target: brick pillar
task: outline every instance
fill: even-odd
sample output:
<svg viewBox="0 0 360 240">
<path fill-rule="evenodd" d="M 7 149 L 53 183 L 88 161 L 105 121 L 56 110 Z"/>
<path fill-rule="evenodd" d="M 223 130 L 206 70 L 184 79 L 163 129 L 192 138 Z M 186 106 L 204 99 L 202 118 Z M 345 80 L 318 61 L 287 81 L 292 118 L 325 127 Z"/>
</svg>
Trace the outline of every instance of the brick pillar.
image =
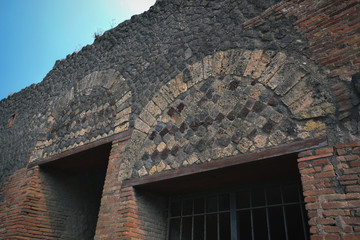
<svg viewBox="0 0 360 240">
<path fill-rule="evenodd" d="M 49 217 L 47 204 L 44 193 L 39 174 L 39 168 L 36 167 L 31 169 L 22 169 L 17 171 L 8 178 L 4 185 L 4 188 L 1 194 L 4 196 L 4 200 L 0 206 L 0 239 L 57 239 L 56 232 L 53 228 Z"/>
<path fill-rule="evenodd" d="M 167 198 L 147 192 L 135 190 L 132 186 L 128 187 L 124 187 L 121 191 L 121 196 L 119 200 L 122 208 L 118 211 L 120 222 L 118 231 L 119 233 L 118 238 L 127 240 L 144 239 L 155 239 L 157 240 L 166 239 L 167 213 Z"/>
<path fill-rule="evenodd" d="M 112 143 L 112 147 L 109 158 L 108 165 L 103 191 L 99 213 L 95 236 L 94 240 L 95 239 L 118 239 L 117 234 L 117 230 L 120 224 L 120 217 L 118 212 L 122 207 L 120 200 L 121 193 L 122 175 L 126 168 L 122 159 L 129 137 L 129 136 L 116 140 Z"/>
<path fill-rule="evenodd" d="M 113 142 L 110 154 L 107 172 L 101 202 L 96 230 L 95 239 L 122 239 L 126 240 L 147 239 L 166 239 L 166 198 L 157 195 L 153 195 L 149 193 L 136 191 L 132 186 L 123 187 L 122 182 L 129 174 L 131 170 L 131 164 L 127 162 L 123 159 L 123 155 L 130 136 L 120 139 Z"/>
<path fill-rule="evenodd" d="M 299 154 L 298 165 L 300 170 L 306 206 L 308 213 L 311 237 L 312 240 L 328 239 L 349 240 L 360 239 L 360 175 L 360 158 L 359 154 L 360 150 L 358 143 L 352 142 L 319 149 L 306 151 Z"/>
<path fill-rule="evenodd" d="M 120 220 L 119 223 L 119 236 L 118 234 L 119 239 L 129 240 L 142 239 L 146 239 L 145 232 L 141 228 L 141 224 L 139 211 L 137 206 L 137 202 L 134 191 L 133 187 L 126 187 L 121 190 L 121 196 L 119 200 L 121 207 L 117 213 Z"/>
<path fill-rule="evenodd" d="M 19 235 L 18 228 L 22 232 L 24 228 L 23 219 L 25 219 L 21 215 L 21 207 L 23 204 L 25 197 L 25 190 L 20 187 L 26 185 L 26 169 L 22 169 L 13 173 L 4 183 L 3 188 L 0 195 L 4 197 L 0 205 L 0 239 L 8 239 L 18 237 Z"/>
</svg>

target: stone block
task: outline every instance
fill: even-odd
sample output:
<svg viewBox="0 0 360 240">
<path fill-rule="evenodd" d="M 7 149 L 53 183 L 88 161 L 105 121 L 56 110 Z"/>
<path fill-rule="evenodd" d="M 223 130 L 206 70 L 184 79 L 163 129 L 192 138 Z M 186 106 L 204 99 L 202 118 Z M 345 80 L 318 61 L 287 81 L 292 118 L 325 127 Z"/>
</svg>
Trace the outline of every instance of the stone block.
<svg viewBox="0 0 360 240">
<path fill-rule="evenodd" d="M 298 63 L 288 63 L 290 64 L 285 64 L 283 68 L 268 82 L 268 85 L 272 88 L 273 88 L 271 85 L 275 86 L 277 84 L 275 91 L 277 95 L 283 96 L 296 84 L 300 81 L 302 80 L 306 73 L 305 70 L 300 67 L 298 67 Z"/>
<path fill-rule="evenodd" d="M 166 148 L 166 144 L 163 142 L 162 142 L 157 146 L 157 150 L 160 152 L 161 152 Z"/>
<path fill-rule="evenodd" d="M 232 50 L 230 50 L 222 53 L 224 53 L 221 63 L 221 69 L 220 74 L 230 74 L 230 66 L 234 63 L 232 62 L 233 58 L 233 53 L 236 51 Z"/>
<path fill-rule="evenodd" d="M 258 81 L 264 84 L 267 84 L 272 77 L 281 69 L 285 62 L 287 58 L 284 52 L 278 52 L 272 60 L 266 69 L 263 73 L 262 77 Z"/>
<path fill-rule="evenodd" d="M 252 121 L 254 124 L 256 126 L 260 128 L 261 128 L 266 124 L 267 120 L 267 119 L 261 116 L 257 115 L 256 116 L 254 119 L 254 121 Z"/>
<path fill-rule="evenodd" d="M 237 151 L 233 145 L 234 144 L 229 144 L 228 146 L 222 149 L 221 157 L 223 158 L 227 157 L 232 156 L 236 153 L 237 153 Z"/>
<path fill-rule="evenodd" d="M 161 115 L 161 109 L 151 100 L 150 100 L 147 105 L 146 105 L 144 109 L 149 112 L 152 116 L 156 118 L 160 113 Z"/>
<path fill-rule="evenodd" d="M 320 121 L 317 121 L 311 120 L 306 122 L 305 126 L 302 127 L 303 130 L 308 131 L 319 131 L 325 129 L 326 127 L 325 123 L 324 123 Z"/>
<path fill-rule="evenodd" d="M 269 140 L 272 144 L 276 146 L 277 145 L 281 144 L 282 143 L 285 138 L 286 140 L 286 135 L 281 131 L 279 130 L 277 130 L 269 136 Z"/>
<path fill-rule="evenodd" d="M 193 86 L 203 80 L 204 76 L 203 71 L 204 73 L 203 66 L 202 62 L 197 62 L 190 66 L 188 66 L 191 76 L 191 80 L 187 82 L 187 87 L 189 88 Z"/>
<path fill-rule="evenodd" d="M 248 62 L 245 70 L 243 76 L 250 76 L 254 72 L 257 67 L 258 63 L 260 62 L 263 51 L 261 50 L 256 50 L 252 52 L 250 58 Z"/>
<path fill-rule="evenodd" d="M 260 77 L 261 75 L 265 70 L 268 64 L 269 64 L 274 53 L 273 51 L 266 51 L 266 52 L 262 54 L 261 58 L 257 65 L 257 66 L 253 72 L 252 77 L 254 79 L 256 79 Z"/>
<path fill-rule="evenodd" d="M 230 53 L 221 51 L 222 52 L 217 52 L 214 54 L 213 61 L 213 75 L 216 75 L 225 73 L 228 60 L 227 56 Z"/>
<path fill-rule="evenodd" d="M 156 124 L 156 120 L 148 111 L 144 110 L 140 113 L 139 118 L 142 119 L 147 125 L 151 126 L 155 126 Z"/>
<path fill-rule="evenodd" d="M 314 100 L 312 97 L 312 92 L 310 92 L 308 93 L 300 99 L 289 106 L 289 109 L 294 115 L 300 112 L 301 111 L 305 110 L 306 108 L 310 107 Z"/>
<path fill-rule="evenodd" d="M 289 106 L 300 99 L 301 98 L 311 91 L 311 88 L 307 87 L 309 86 L 308 83 L 312 82 L 310 81 L 315 81 L 315 79 L 312 79 L 311 77 L 305 80 L 306 79 L 304 79 L 297 84 L 288 92 L 283 96 L 281 97 L 281 101 L 287 106 Z"/>
<path fill-rule="evenodd" d="M 276 111 L 272 111 L 271 115 L 270 116 L 270 120 L 274 121 L 276 123 L 280 123 L 281 121 L 284 117 L 282 114 Z"/>
<path fill-rule="evenodd" d="M 187 84 L 182 81 L 183 77 L 183 73 L 179 74 L 175 79 L 175 83 L 177 90 L 178 88 L 179 94 L 181 94 L 187 91 L 187 88 L 188 90 Z"/>
<path fill-rule="evenodd" d="M 175 81 L 176 80 L 172 79 L 165 85 L 160 88 L 159 92 L 163 98 L 165 98 L 168 103 L 170 103 L 174 101 L 177 96 L 178 98 L 179 92 L 179 91 L 176 86 Z"/>
<path fill-rule="evenodd" d="M 214 69 L 213 64 L 213 56 L 210 55 L 206 56 L 203 60 L 203 79 L 206 79 L 210 77 L 211 76 L 213 76 Z"/>
<path fill-rule="evenodd" d="M 148 134 L 150 131 L 150 126 L 148 125 L 140 119 L 138 118 L 136 119 L 135 120 L 135 127 L 134 125 L 135 129 L 136 129 L 146 134 Z"/>
<path fill-rule="evenodd" d="M 268 137 L 265 135 L 258 135 L 254 137 L 254 143 L 256 147 L 261 149 L 265 147 L 267 143 Z"/>
<path fill-rule="evenodd" d="M 189 158 L 188 160 L 187 160 L 189 164 L 193 164 L 197 162 L 198 162 L 199 159 L 198 158 L 196 154 L 194 152 Z"/>
<path fill-rule="evenodd" d="M 227 69 L 226 74 L 229 74 L 242 75 L 246 66 L 241 60 L 243 55 L 243 51 L 242 50 L 234 49 L 232 50 L 230 50 L 230 58 L 228 62 L 228 66 Z M 247 63 L 248 57 L 245 62 Z"/>
<path fill-rule="evenodd" d="M 322 117 L 326 116 L 330 114 L 334 114 L 336 110 L 335 106 L 333 104 L 326 102 L 321 104 L 320 104 L 306 109 L 294 115 L 294 118 L 299 120 L 315 118 Z"/>
<path fill-rule="evenodd" d="M 126 115 L 120 118 L 121 119 L 116 119 L 115 124 L 114 122 L 114 126 L 118 126 L 124 124 L 124 123 L 129 121 L 130 115 Z"/>
<path fill-rule="evenodd" d="M 166 109 L 169 104 L 161 94 L 161 93 L 157 92 L 153 98 L 153 101 L 162 111 Z"/>
<path fill-rule="evenodd" d="M 242 153 L 246 153 L 253 144 L 251 140 L 250 142 L 250 140 L 246 138 L 242 138 L 237 146 L 237 149 Z"/>
<path fill-rule="evenodd" d="M 166 168 L 166 163 L 165 165 L 164 161 L 159 161 L 161 162 L 157 165 L 156 170 L 157 168 L 157 172 L 161 172 L 162 171 Z"/>
<path fill-rule="evenodd" d="M 153 166 L 149 171 L 149 175 L 152 175 L 157 172 L 157 170 L 156 166 Z"/>
<path fill-rule="evenodd" d="M 116 114 L 116 119 L 120 119 L 125 116 L 130 114 L 131 112 L 131 107 L 129 107 Z"/>
<path fill-rule="evenodd" d="M 130 90 L 129 92 L 125 93 L 123 97 L 117 101 L 115 105 L 116 105 L 117 108 L 125 102 L 129 100 L 132 95 Z"/>
<path fill-rule="evenodd" d="M 138 173 L 140 177 L 147 175 L 148 173 L 144 166 L 139 170 L 138 169 Z"/>
<path fill-rule="evenodd" d="M 115 72 L 113 76 L 110 81 L 109 81 L 105 84 L 105 88 L 109 89 L 113 89 L 115 85 L 116 85 L 122 82 L 125 82 L 125 79 L 121 76 L 119 72 Z"/>
<path fill-rule="evenodd" d="M 237 56 L 238 58 L 236 63 L 237 63 L 234 67 L 237 69 L 235 70 L 237 75 L 243 75 L 245 73 L 247 66 L 247 65 L 252 54 L 252 51 L 248 50 L 247 50 L 242 53 L 242 54 Z"/>
</svg>

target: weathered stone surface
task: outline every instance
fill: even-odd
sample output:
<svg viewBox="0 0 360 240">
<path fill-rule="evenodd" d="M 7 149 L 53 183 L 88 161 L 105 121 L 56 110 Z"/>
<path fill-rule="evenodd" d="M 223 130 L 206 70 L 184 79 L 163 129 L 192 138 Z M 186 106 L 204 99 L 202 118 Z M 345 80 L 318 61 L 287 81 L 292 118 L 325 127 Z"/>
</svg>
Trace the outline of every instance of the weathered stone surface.
<svg viewBox="0 0 360 240">
<path fill-rule="evenodd" d="M 131 92 L 130 91 L 128 92 L 120 99 L 118 99 L 120 100 L 116 102 L 116 106 L 119 107 L 124 103 L 129 100 L 131 96 Z"/>
<path fill-rule="evenodd" d="M 269 85 L 272 89 L 275 88 L 275 93 L 281 96 L 283 96 L 296 84 L 305 76 L 305 71 L 301 68 L 299 68 L 298 63 L 291 63 L 289 64 L 285 64 L 283 68 L 268 82 L 268 87 Z"/>
<path fill-rule="evenodd" d="M 286 135 L 282 132 L 279 130 L 276 131 L 269 136 L 269 140 L 271 143 L 271 144 L 275 146 L 280 144 L 282 143 L 285 138 L 286 140 Z"/>
<path fill-rule="evenodd" d="M 139 176 L 141 177 L 147 175 L 148 173 L 145 168 L 144 165 L 138 172 Z"/>
<path fill-rule="evenodd" d="M 317 131 L 325 129 L 325 127 L 326 127 L 324 123 L 320 121 L 318 121 L 310 120 L 306 122 L 305 126 L 301 127 L 305 130 L 308 131 Z"/>
<path fill-rule="evenodd" d="M 356 72 L 358 73 L 355 73 L 352 77 L 351 83 L 355 91 L 358 95 L 359 97 L 360 95 L 360 72 Z"/>
<path fill-rule="evenodd" d="M 269 65 L 264 72 L 262 77 L 258 81 L 264 84 L 267 84 L 272 77 L 280 70 L 285 62 L 287 57 L 286 57 L 285 53 L 279 51 L 271 61 Z"/>
<path fill-rule="evenodd" d="M 237 146 L 237 148 L 240 152 L 245 153 L 247 152 L 250 147 L 251 147 L 253 143 L 248 139 L 246 138 L 242 138 Z"/>
<path fill-rule="evenodd" d="M 160 89 L 159 93 L 165 98 L 168 103 L 172 102 L 180 93 L 179 89 L 176 86 L 176 80 L 174 79 L 172 79 L 164 86 Z"/>
<path fill-rule="evenodd" d="M 150 126 L 154 126 L 156 124 L 156 120 L 148 111 L 144 110 L 140 113 L 139 118 L 142 120 L 148 125 Z"/>
<path fill-rule="evenodd" d="M 308 151 L 314 154 L 308 161 L 299 164 L 309 212 L 312 238 L 351 238 L 359 226 L 346 226 L 354 219 L 338 217 L 338 212 L 329 214 L 337 219 L 323 219 L 321 207 L 325 204 L 334 210 L 340 201 L 326 197 L 333 192 L 358 191 L 357 185 L 349 188 L 348 184 L 355 184 L 359 149 L 347 147 L 335 150 L 328 159 L 322 157 L 320 153 L 338 142 L 359 141 L 359 101 L 358 81 L 350 83 L 350 76 L 359 70 L 357 28 L 355 1 L 335 1 L 329 4 L 322 0 L 317 4 L 308 4 L 315 1 L 246 0 L 202 1 L 181 1 L 159 0 L 150 10 L 127 21 L 97 37 L 94 43 L 56 63 L 43 82 L 32 86 L 0 102 L 0 182 L 16 169 L 25 168 L 31 151 L 30 160 L 46 158 L 103 139 L 126 130 L 132 134 L 128 143 L 114 141 L 105 187 L 102 204 L 114 203 L 112 193 L 119 193 L 122 180 L 156 174 L 160 172 L 223 159 L 230 156 L 255 152 L 324 135 L 329 147 Z M 97 227 L 110 235 L 97 238 L 127 238 L 120 235 L 131 233 L 134 238 L 161 239 L 158 228 L 148 224 L 146 213 L 139 226 L 125 224 L 125 231 L 112 231 Z M 99 224 L 114 224 L 118 230 L 119 221 L 105 213 L 100 213 Z M 136 201 L 139 212 L 144 213 L 144 199 L 139 195 Z M 359 195 L 337 194 L 350 199 L 358 199 Z M 315 171 L 307 176 L 304 170 L 305 165 Z M 340 214 L 351 215 L 358 214 L 354 209 Z M 142 231 L 130 232 L 130 228 L 143 230 L 147 233 L 138 237 Z M 322 221 L 331 221 L 331 226 L 322 226 Z M 319 166 L 328 161 L 335 166 Z M 36 182 L 30 181 L 31 188 L 36 187 Z M 320 205 L 311 202 L 323 199 Z M 350 176 L 351 181 L 340 180 Z M 330 28 L 332 36 L 325 34 Z M 132 200 L 124 204 L 134 205 Z M 114 171 L 113 165 L 121 167 Z M 127 194 L 128 188 L 121 192 Z M 321 25 L 324 29 L 316 30 Z"/>
<path fill-rule="evenodd" d="M 277 86 L 275 92 L 250 78 L 224 75 L 230 71 L 229 67 L 233 57 L 239 58 L 240 51 L 231 51 L 205 57 L 201 64 L 196 63 L 187 67 L 155 95 L 145 107 L 149 109 L 150 121 L 154 125 L 149 129 L 143 127 L 141 131 L 148 131 L 148 137 L 145 141 L 152 141 L 153 144 L 142 145 L 155 161 L 165 160 L 173 168 L 180 165 L 171 164 L 170 160 L 176 156 L 182 166 L 187 166 L 194 163 L 190 159 L 196 152 L 198 159 L 202 162 L 214 160 L 235 154 L 244 153 L 277 145 L 288 139 L 301 138 L 308 136 L 307 131 L 320 131 L 320 128 L 310 124 L 300 128 L 286 115 L 289 110 L 294 114 L 299 113 L 313 104 L 312 92 L 308 92 L 307 98 L 302 98 L 299 90 L 307 89 L 308 79 L 301 81 L 306 70 L 288 62 L 280 71 L 281 66 L 277 64 L 269 64 L 267 74 L 273 74 L 270 78 L 272 84 L 276 81 L 283 97 L 283 101 L 290 105 L 283 105 L 276 93 Z M 258 61 L 265 53 L 257 51 L 245 51 L 239 59 L 245 59 L 249 74 L 254 70 L 259 62 L 248 63 L 252 56 L 252 61 Z M 199 72 L 194 66 L 200 67 L 208 78 L 199 79 L 197 83 L 191 87 L 188 83 L 192 80 L 190 69 L 194 72 Z M 276 58 L 285 61 L 285 55 L 280 53 L 274 58 L 269 57 L 265 58 L 272 61 Z M 326 104 L 321 105 L 324 111 L 334 111 L 330 104 Z M 155 108 L 157 116 L 150 114 L 151 109 L 160 104 L 161 108 Z M 289 101 L 291 95 L 301 98 L 299 101 Z M 141 122 L 135 121 L 135 128 L 141 128 Z M 141 119 L 147 119 L 144 112 L 140 113 Z M 182 86 L 185 95 L 179 92 Z M 269 71 L 269 67 L 277 70 L 273 72 Z M 171 97 L 161 97 L 170 93 Z M 270 52 L 268 56 L 272 56 L 274 52 Z M 184 85 L 184 79 L 188 85 Z M 184 78 L 184 74 L 189 75 Z M 239 65 L 244 63 L 235 63 Z"/>
<path fill-rule="evenodd" d="M 147 105 L 145 106 L 144 110 L 145 110 L 152 114 L 153 117 L 155 117 L 159 115 L 160 113 L 161 115 L 161 110 L 153 101 L 149 101 Z"/>
<path fill-rule="evenodd" d="M 170 102 L 167 102 L 163 96 L 162 96 L 160 92 L 159 92 L 157 93 L 156 93 L 153 99 L 153 101 L 161 110 L 165 110 L 165 109 L 169 103 Z"/>
<path fill-rule="evenodd" d="M 304 110 L 309 107 L 310 107 L 314 100 L 312 97 L 313 93 L 311 92 L 308 93 L 300 99 L 289 106 L 290 111 L 294 114 L 300 113 L 299 112 Z"/>
<path fill-rule="evenodd" d="M 184 91 L 192 93 L 183 98 L 177 93 L 172 95 L 175 99 L 168 98 L 162 102 L 162 114 L 157 116 L 154 121 L 153 129 L 142 129 L 142 131 L 149 131 L 149 136 L 146 141 L 153 141 L 153 145 L 148 145 L 145 150 L 156 160 L 162 159 L 167 162 L 176 155 L 184 160 L 178 162 L 185 166 L 193 164 L 189 159 L 196 151 L 201 162 L 221 158 L 242 152 L 252 151 L 275 145 L 286 139 L 286 134 L 295 135 L 295 131 L 291 124 L 287 126 L 282 123 L 286 118 L 283 114 L 285 108 L 274 94 L 260 83 L 255 82 L 248 78 L 233 77 L 220 75 L 230 71 L 225 67 L 229 65 L 233 52 L 207 57 L 203 61 L 210 77 L 199 82 L 190 88 L 184 86 Z M 167 84 L 166 89 L 158 90 L 163 96 L 168 89 L 179 89 L 184 82 L 184 73 L 181 73 Z M 155 106 L 158 104 L 151 104 L 151 101 L 156 102 L 160 100 L 159 95 L 156 94 L 147 106 L 149 110 L 151 105 Z M 195 72 L 194 66 L 188 66 L 183 72 L 188 72 L 190 68 Z M 135 128 L 139 128 L 140 122 L 135 121 Z M 141 118 L 145 120 L 145 113 L 140 113 Z M 251 57 L 252 51 L 246 53 Z M 259 56 L 258 52 L 252 56 Z M 277 128 L 285 129 L 284 132 Z M 304 135 L 300 130 L 299 135 Z M 275 111 L 275 107 L 281 109 Z M 157 149 L 154 151 L 154 143 Z M 186 78 L 191 79 L 190 75 Z M 250 63 L 249 68 L 253 66 Z"/>
<path fill-rule="evenodd" d="M 261 59 L 263 52 L 262 50 L 255 50 L 257 51 L 253 51 L 250 57 L 249 61 L 247 65 L 244 73 L 243 76 L 247 76 L 252 75 L 252 73 L 256 70 L 258 65 L 261 60 Z"/>
<path fill-rule="evenodd" d="M 166 168 L 166 163 L 165 165 L 164 161 L 160 161 L 159 165 L 158 163 L 156 170 L 157 168 L 157 172 L 161 172 L 162 171 Z"/>
<path fill-rule="evenodd" d="M 265 135 L 257 135 L 256 137 L 255 135 L 254 142 L 254 143 L 257 148 L 261 148 L 260 149 L 265 147 L 267 143 L 267 136 Z"/>
<path fill-rule="evenodd" d="M 202 62 L 198 62 L 190 66 L 188 66 L 189 72 L 191 75 L 191 80 L 190 78 L 187 82 L 187 87 L 189 88 L 193 86 L 199 82 L 203 80 L 203 66 Z M 183 79 L 185 75 L 186 74 L 183 74 Z M 186 70 L 185 73 L 187 73 Z"/>
<path fill-rule="evenodd" d="M 333 104 L 326 102 L 309 108 L 308 108 L 303 111 L 300 112 L 295 115 L 294 114 L 294 118 L 302 120 L 305 119 L 309 119 L 321 117 L 324 117 L 330 114 L 334 114 L 336 110 L 335 106 Z"/>
<path fill-rule="evenodd" d="M 289 106 L 303 97 L 308 93 L 312 91 L 311 88 L 308 87 L 308 82 L 313 80 L 310 79 L 305 79 L 307 80 L 301 81 L 296 85 L 285 95 L 281 98 L 282 102 L 287 106 Z"/>
<path fill-rule="evenodd" d="M 334 107 L 318 109 L 319 104 L 327 102 L 337 106 L 329 96 L 324 97 L 322 93 L 337 80 L 320 78 L 316 81 L 304 79 L 316 72 L 320 75 L 326 76 L 310 59 L 315 46 L 313 40 L 320 36 L 320 32 L 315 33 L 316 38 L 305 39 L 300 33 L 302 29 L 294 29 L 291 17 L 281 17 L 286 8 L 279 10 L 273 8 L 262 15 L 261 12 L 275 2 L 245 1 L 240 4 L 233 0 L 209 2 L 205 9 L 203 1 L 157 2 L 152 9 L 108 31 L 92 44 L 56 63 L 42 83 L 32 86 L 0 103 L 1 144 L 4 148 L 0 160 L 7 162 L 12 162 L 11 166 L 25 166 L 30 153 L 37 141 L 46 141 L 44 154 L 48 156 L 57 149 L 69 149 L 77 144 L 85 143 L 139 125 L 135 122 L 138 117 L 151 128 L 149 135 L 153 130 L 154 119 L 142 113 L 144 105 L 147 112 L 159 122 L 168 123 L 171 119 L 179 129 L 187 116 L 194 115 L 195 109 L 211 109 L 201 126 L 217 130 L 224 120 L 230 121 L 230 126 L 223 130 L 228 136 L 239 119 L 245 119 L 252 112 L 251 119 L 256 119 L 260 116 L 277 123 L 270 135 L 280 127 L 281 122 L 288 118 L 288 109 L 295 116 L 295 120 L 318 118 L 326 118 L 334 112 Z M 300 75 L 292 79 L 285 76 L 287 71 L 279 71 L 290 59 L 294 59 L 303 65 L 309 66 L 305 70 L 308 75 L 297 80 Z M 267 108 L 263 109 L 257 105 L 254 111 L 249 107 L 234 110 L 234 102 L 246 102 L 250 97 L 269 107 L 279 114 L 267 115 Z M 168 107 L 177 107 L 176 99 L 190 102 L 181 113 L 170 116 L 166 114 Z M 274 88 L 281 100 L 270 91 L 266 84 L 275 76 L 283 75 L 284 80 Z M 209 80 L 209 76 L 216 77 L 217 83 L 211 86 L 213 91 L 197 91 L 202 87 L 201 82 Z M 252 122 L 246 121 L 252 126 L 237 127 L 242 134 L 256 128 L 258 132 L 263 131 Z M 10 116 L 15 112 L 20 112 L 12 127 L 6 128 Z M 74 135 L 89 126 L 95 126 L 88 138 L 83 139 L 86 133 Z M 176 141 L 189 141 L 180 130 L 173 135 Z M 340 112 L 336 119 L 341 119 L 345 122 L 351 119 L 349 112 Z M 121 117 L 115 115 L 131 106 L 131 112 Z M 55 123 L 44 126 L 50 114 L 56 119 Z M 335 62 L 330 64 L 334 69 L 326 69 L 333 75 L 339 63 Z M 261 15 L 260 20 L 253 25 L 246 21 Z M 351 59 L 347 67 L 355 68 L 357 60 Z M 215 120 L 217 113 L 222 113 L 226 118 Z M 174 87 L 174 94 L 170 94 L 170 81 Z M 319 82 L 322 86 L 316 87 L 310 82 Z M 323 64 L 327 59 L 313 59 Z M 5 139 L 13 139 L 14 147 Z M 21 133 L 26 133 L 27 138 L 23 140 Z M 252 88 L 264 85 L 266 89 Z M 233 81 L 227 81 L 226 77 L 231 77 Z M 62 146 L 55 145 L 63 140 Z M 328 54 L 318 50 L 319 54 Z M 347 75 L 338 71 L 338 75 Z M 112 107 L 105 107 L 106 102 Z M 49 135 L 49 128 L 54 130 Z M 308 55 L 304 58 L 305 49 Z M 272 15 L 278 10 L 277 16 Z M 290 133 L 283 131 L 286 136 Z"/>
<path fill-rule="evenodd" d="M 252 78 L 256 79 L 259 78 L 266 69 L 267 65 L 270 63 L 271 59 L 273 56 L 274 52 L 272 51 L 266 51 L 266 52 L 262 54 L 261 58 L 256 67 L 254 71 L 253 70 Z"/>
<path fill-rule="evenodd" d="M 147 134 L 148 133 L 150 132 L 150 126 L 148 125 L 140 119 L 139 118 L 135 120 L 135 129 L 136 129 L 142 132 Z"/>
<path fill-rule="evenodd" d="M 331 99 L 317 90 L 324 87 L 313 87 L 327 78 L 310 79 L 317 70 L 311 61 L 302 57 L 301 49 L 294 51 L 295 46 L 304 47 L 306 43 L 300 44 L 298 34 L 290 25 L 282 24 L 289 19 L 282 19 L 280 26 L 274 25 L 277 19 L 262 23 L 261 28 L 244 29 L 238 26 L 257 10 L 252 4 L 245 2 L 241 12 L 238 4 L 231 0 L 227 0 L 226 5 L 222 2 L 210 3 L 206 12 L 198 10 L 203 8 L 190 8 L 188 15 L 182 11 L 187 2 L 174 3 L 179 9 L 164 7 L 169 11 L 167 17 L 158 14 L 161 4 L 142 16 L 135 17 L 128 22 L 108 32 L 92 45 L 63 61 L 58 62 L 43 84 L 50 94 L 42 97 L 47 101 L 40 109 L 53 108 L 43 117 L 47 120 L 52 113 L 55 120 L 46 127 L 44 138 L 32 135 L 33 139 L 39 139 L 39 146 L 48 156 L 57 151 L 79 146 L 128 129 L 134 129 L 131 143 L 126 154 L 126 159 L 140 160 L 144 153 L 166 163 L 161 170 L 181 166 L 185 161 L 187 165 L 196 164 L 189 158 L 196 153 L 200 162 L 215 160 L 209 149 L 219 149 L 218 158 L 262 149 L 291 138 L 295 139 L 319 128 L 308 126 L 299 129 L 293 126 L 305 126 L 300 120 L 325 117 L 336 112 Z M 231 6 L 238 14 L 251 6 L 252 10 L 235 18 L 224 12 L 224 6 Z M 32 120 L 33 129 L 37 128 L 43 120 Z M 175 155 L 183 159 L 176 164 L 170 164 Z M 137 177 L 153 169 L 146 167 Z M 293 125 L 283 126 L 286 121 L 296 121 Z M 36 111 L 28 116 L 37 116 Z M 55 130 L 49 135 L 50 128 Z M 185 20 L 180 25 L 179 19 Z M 147 29 L 152 29 L 151 35 Z M 144 32 L 148 38 L 143 38 Z"/>
<path fill-rule="evenodd" d="M 131 107 L 129 107 L 125 109 L 118 113 L 116 116 L 117 119 L 120 119 L 126 116 L 129 116 L 131 112 Z"/>
<path fill-rule="evenodd" d="M 161 152 L 166 148 L 166 144 L 163 142 L 162 142 L 157 146 L 157 150 L 160 152 Z"/>
</svg>

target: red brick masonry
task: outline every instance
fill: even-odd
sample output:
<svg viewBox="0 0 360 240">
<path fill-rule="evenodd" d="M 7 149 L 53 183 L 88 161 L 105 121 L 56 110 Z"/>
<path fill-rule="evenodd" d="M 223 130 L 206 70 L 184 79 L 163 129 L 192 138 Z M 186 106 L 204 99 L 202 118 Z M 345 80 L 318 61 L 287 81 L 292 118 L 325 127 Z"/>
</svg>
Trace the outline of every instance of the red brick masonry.
<svg viewBox="0 0 360 240">
<path fill-rule="evenodd" d="M 309 220 L 311 236 L 312 240 L 324 239 L 328 240 L 332 239 L 336 240 L 341 239 L 347 240 L 360 239 L 360 144 L 356 142 L 349 142 L 351 143 L 338 144 L 333 147 L 329 147 L 313 150 L 303 152 L 299 154 L 298 165 L 301 175 L 305 199 Z"/>
</svg>

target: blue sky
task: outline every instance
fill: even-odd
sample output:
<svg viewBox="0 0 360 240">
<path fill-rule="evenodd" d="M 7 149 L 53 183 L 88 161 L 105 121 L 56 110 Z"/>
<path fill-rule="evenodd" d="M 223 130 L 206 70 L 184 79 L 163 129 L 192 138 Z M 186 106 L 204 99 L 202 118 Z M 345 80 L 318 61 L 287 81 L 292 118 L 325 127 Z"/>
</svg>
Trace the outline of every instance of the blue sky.
<svg viewBox="0 0 360 240">
<path fill-rule="evenodd" d="M 34 83 L 39 83 L 53 67 L 56 60 L 63 59 L 67 55 L 79 50 L 85 45 L 94 43 L 94 32 L 103 32 L 130 18 L 132 15 L 139 14 L 146 10 L 155 3 L 155 0 L 0 0 L 0 27 L 1 31 L 0 38 L 0 100 L 12 93 L 18 92 L 22 89 Z"/>
</svg>

